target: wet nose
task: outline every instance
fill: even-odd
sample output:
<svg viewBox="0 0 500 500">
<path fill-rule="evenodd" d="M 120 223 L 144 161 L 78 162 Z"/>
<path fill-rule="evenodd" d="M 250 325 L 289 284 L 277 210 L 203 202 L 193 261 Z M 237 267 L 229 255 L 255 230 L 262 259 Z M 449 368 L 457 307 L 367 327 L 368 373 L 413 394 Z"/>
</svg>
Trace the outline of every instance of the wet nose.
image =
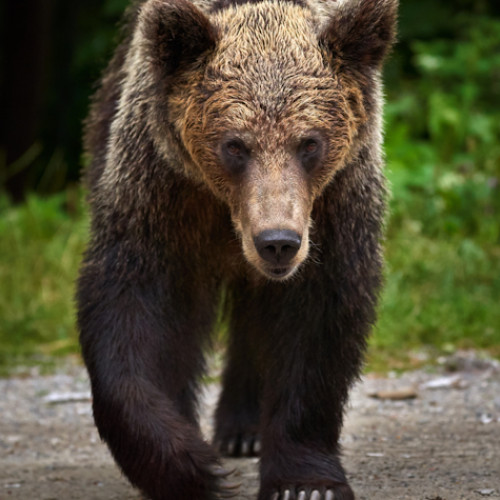
<svg viewBox="0 0 500 500">
<path fill-rule="evenodd" d="M 301 236 L 292 230 L 264 230 L 254 238 L 254 244 L 261 258 L 274 265 L 285 265 L 289 263 L 297 253 L 301 245 Z"/>
</svg>

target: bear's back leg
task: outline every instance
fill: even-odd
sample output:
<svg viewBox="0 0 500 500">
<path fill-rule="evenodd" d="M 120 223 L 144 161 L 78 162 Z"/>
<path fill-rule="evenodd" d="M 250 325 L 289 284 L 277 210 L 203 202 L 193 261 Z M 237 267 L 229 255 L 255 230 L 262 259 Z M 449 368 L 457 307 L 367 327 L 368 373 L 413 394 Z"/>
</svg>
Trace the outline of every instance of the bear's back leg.
<svg viewBox="0 0 500 500">
<path fill-rule="evenodd" d="M 255 456 L 259 455 L 261 444 L 259 428 L 260 410 L 261 380 L 258 365 L 258 347 L 255 343 L 256 334 L 254 330 L 259 311 L 255 309 L 255 304 L 252 299 L 251 288 L 247 282 L 243 280 L 229 288 L 231 313 L 230 328 L 230 334 L 226 365 L 223 376 L 223 386 L 216 413 L 216 424 L 214 443 L 221 454 L 228 456 Z"/>
</svg>

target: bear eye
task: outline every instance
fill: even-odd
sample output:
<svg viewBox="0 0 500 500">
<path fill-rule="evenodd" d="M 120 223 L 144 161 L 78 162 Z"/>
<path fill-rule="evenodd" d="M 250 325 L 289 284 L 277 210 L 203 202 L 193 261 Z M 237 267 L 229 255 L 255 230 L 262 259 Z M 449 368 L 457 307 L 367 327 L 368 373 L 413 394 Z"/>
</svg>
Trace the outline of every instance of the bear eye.
<svg viewBox="0 0 500 500">
<path fill-rule="evenodd" d="M 315 137 L 305 139 L 301 142 L 299 146 L 298 155 L 304 169 L 309 172 L 313 170 L 318 164 L 320 160 L 322 151 L 322 144 L 320 139 Z"/>
<path fill-rule="evenodd" d="M 245 145 L 240 139 L 230 139 L 222 145 L 222 160 L 227 170 L 234 174 L 239 174 L 244 170 L 248 162 L 250 156 L 248 148 Z"/>
<path fill-rule="evenodd" d="M 316 153 L 319 147 L 319 146 L 316 140 L 312 139 L 309 139 L 305 141 L 304 147 L 304 151 L 309 154 Z"/>
<path fill-rule="evenodd" d="M 226 146 L 227 153 L 231 156 L 240 156 L 242 153 L 242 149 L 241 144 L 238 143 L 234 141 L 230 141 Z"/>
</svg>

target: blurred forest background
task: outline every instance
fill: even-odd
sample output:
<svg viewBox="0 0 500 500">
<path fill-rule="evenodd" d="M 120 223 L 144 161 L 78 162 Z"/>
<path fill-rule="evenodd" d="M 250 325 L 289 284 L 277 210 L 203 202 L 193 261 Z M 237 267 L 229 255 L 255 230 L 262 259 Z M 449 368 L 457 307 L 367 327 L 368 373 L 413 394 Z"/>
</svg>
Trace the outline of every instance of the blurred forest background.
<svg viewBox="0 0 500 500">
<path fill-rule="evenodd" d="M 380 318 L 371 343 L 369 361 L 372 369 L 401 368 L 416 365 L 459 348 L 478 348 L 500 357 L 500 1 L 490 0 L 401 0 L 400 37 L 385 73 L 387 104 L 385 113 L 387 173 L 392 185 L 391 211 L 387 226 L 387 281 L 380 307 Z M 88 228 L 88 221 L 78 181 L 82 164 L 81 123 L 87 112 L 89 95 L 113 50 L 118 32 L 117 25 L 128 0 L 4 0 L 0 5 L 0 100 L 0 371 L 5 373 L 17 364 L 46 363 L 56 355 L 78 352 L 74 318 L 73 287 Z"/>
</svg>

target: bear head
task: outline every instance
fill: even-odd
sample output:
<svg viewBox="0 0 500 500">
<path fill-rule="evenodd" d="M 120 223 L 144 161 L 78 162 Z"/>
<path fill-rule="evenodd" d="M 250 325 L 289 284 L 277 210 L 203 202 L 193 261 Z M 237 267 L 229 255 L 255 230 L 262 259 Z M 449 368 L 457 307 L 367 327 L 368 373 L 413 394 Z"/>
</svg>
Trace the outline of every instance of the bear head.
<svg viewBox="0 0 500 500">
<path fill-rule="evenodd" d="M 138 68 L 136 77 L 149 80 L 149 127 L 157 148 L 173 166 L 197 182 L 206 186 L 229 207 L 234 227 L 241 239 L 244 256 L 262 274 L 270 279 L 283 280 L 292 275 L 308 257 L 313 205 L 337 173 L 348 166 L 368 141 L 378 148 L 380 141 L 380 102 L 379 75 L 382 62 L 393 41 L 396 21 L 397 0 L 354 0 L 318 2 L 321 9 L 300 1 L 229 2 L 198 6 L 185 0 L 149 0 L 142 5 L 135 37 L 134 65 Z"/>
</svg>

